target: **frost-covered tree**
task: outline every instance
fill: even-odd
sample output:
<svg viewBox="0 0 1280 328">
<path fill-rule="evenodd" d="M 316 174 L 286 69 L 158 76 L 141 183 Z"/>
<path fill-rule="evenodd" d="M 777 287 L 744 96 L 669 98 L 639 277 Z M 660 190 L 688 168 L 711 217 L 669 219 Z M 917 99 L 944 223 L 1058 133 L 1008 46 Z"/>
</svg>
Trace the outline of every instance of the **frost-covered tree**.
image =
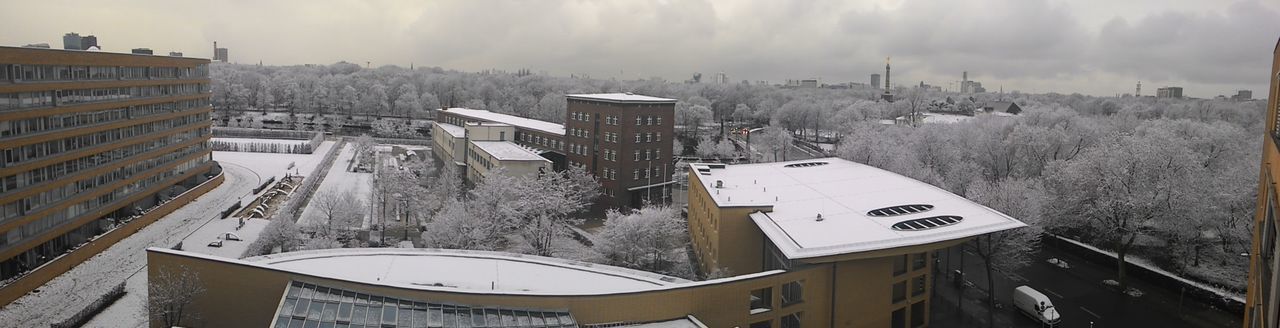
<svg viewBox="0 0 1280 328">
<path fill-rule="evenodd" d="M 678 138 L 672 138 L 672 147 L 673 145 L 672 152 L 673 156 L 684 156 L 685 146 Z"/>
<path fill-rule="evenodd" d="M 750 135 L 750 143 L 751 147 L 761 150 L 763 154 L 768 154 L 772 156 L 763 160 L 767 162 L 782 161 L 786 161 L 787 155 L 794 139 L 791 134 L 785 129 L 771 125 Z"/>
<path fill-rule="evenodd" d="M 355 230 L 360 228 L 365 217 L 366 208 L 364 202 L 357 197 L 354 192 L 348 190 L 342 191 L 331 190 L 323 191 L 311 200 L 318 212 L 321 222 L 312 225 L 311 229 L 313 229 L 319 237 L 340 240 L 351 238 Z"/>
<path fill-rule="evenodd" d="M 206 292 L 199 274 L 182 265 L 175 266 L 166 266 L 154 268 L 150 274 L 147 295 L 147 311 L 152 322 L 161 322 L 166 327 L 180 327 L 185 322 L 190 323 L 200 319 L 189 307 L 196 299 Z"/>
<path fill-rule="evenodd" d="M 693 105 L 684 107 L 677 107 L 675 115 L 677 124 L 683 125 L 686 129 L 685 133 L 689 133 L 696 138 L 698 129 L 702 124 L 712 119 L 713 114 L 709 107 L 701 105 Z"/>
<path fill-rule="evenodd" d="M 1045 184 L 1050 196 L 1054 200 L 1049 207 L 1050 226 L 1083 228 L 1117 254 L 1117 278 L 1122 289 L 1126 287 L 1126 258 L 1139 236 L 1154 234 L 1162 226 L 1180 225 L 1190 211 L 1203 201 L 1196 177 L 1201 175 L 1203 159 L 1169 134 L 1114 135 L 1097 146 L 1084 151 L 1073 160 L 1052 162 L 1046 169 Z"/>
<path fill-rule="evenodd" d="M 290 252 L 300 249 L 305 238 L 302 236 L 302 232 L 292 220 L 281 216 L 277 216 L 269 221 L 267 225 L 268 226 L 264 227 L 257 240 L 250 244 L 245 256 L 253 256 L 270 254 L 278 249 L 279 252 Z"/>
<path fill-rule="evenodd" d="M 606 215 L 606 220 L 593 249 L 604 257 L 606 264 L 678 276 L 690 277 L 692 272 L 685 250 L 689 242 L 685 225 L 677 209 L 667 206 L 647 205 L 641 208 L 626 214 L 616 211 L 609 211 Z"/>
<path fill-rule="evenodd" d="M 1048 198 L 1038 180 L 1009 179 L 993 183 L 982 182 L 968 187 L 967 198 L 1026 223 L 1027 227 L 996 232 L 978 236 L 970 243 L 974 251 L 983 262 L 989 291 L 1001 290 L 996 288 L 994 276 L 996 272 L 1004 274 L 1012 274 L 1016 270 L 1030 264 L 1032 253 L 1037 249 L 1042 229 L 1040 225 L 1044 205 Z M 988 304 L 994 307 L 995 301 L 994 293 L 988 293 Z"/>
<path fill-rule="evenodd" d="M 408 116 L 414 113 L 422 111 L 424 108 L 415 91 L 411 88 L 406 88 L 396 99 L 394 106 L 395 114 L 401 116 Z"/>
<path fill-rule="evenodd" d="M 695 147 L 695 154 L 700 157 L 707 158 L 712 158 L 717 157 L 718 151 L 716 146 L 716 142 L 709 136 L 705 136 L 700 138 L 698 143 Z"/>
</svg>

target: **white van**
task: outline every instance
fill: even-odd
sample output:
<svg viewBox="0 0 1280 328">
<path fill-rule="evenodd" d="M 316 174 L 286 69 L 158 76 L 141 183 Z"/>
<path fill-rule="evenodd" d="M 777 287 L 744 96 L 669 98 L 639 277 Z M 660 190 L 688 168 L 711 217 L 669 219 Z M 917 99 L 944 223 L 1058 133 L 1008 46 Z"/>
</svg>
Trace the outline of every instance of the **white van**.
<svg viewBox="0 0 1280 328">
<path fill-rule="evenodd" d="M 1060 316 L 1047 296 L 1027 286 L 1020 286 L 1015 288 L 1012 297 L 1014 305 L 1020 312 L 1045 325 L 1054 326 L 1060 322 Z"/>
</svg>

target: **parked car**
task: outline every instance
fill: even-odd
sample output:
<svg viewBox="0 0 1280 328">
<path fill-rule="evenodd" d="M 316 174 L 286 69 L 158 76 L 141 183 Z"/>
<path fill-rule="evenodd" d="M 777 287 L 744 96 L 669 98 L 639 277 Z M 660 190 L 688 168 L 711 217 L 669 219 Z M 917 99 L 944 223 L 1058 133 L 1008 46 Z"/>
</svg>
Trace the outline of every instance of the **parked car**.
<svg viewBox="0 0 1280 328">
<path fill-rule="evenodd" d="M 1050 299 L 1045 295 L 1028 286 L 1020 286 L 1014 289 L 1012 298 L 1015 306 L 1020 312 L 1045 325 L 1051 326 L 1056 326 L 1061 320 L 1060 316 L 1054 307 Z"/>
</svg>

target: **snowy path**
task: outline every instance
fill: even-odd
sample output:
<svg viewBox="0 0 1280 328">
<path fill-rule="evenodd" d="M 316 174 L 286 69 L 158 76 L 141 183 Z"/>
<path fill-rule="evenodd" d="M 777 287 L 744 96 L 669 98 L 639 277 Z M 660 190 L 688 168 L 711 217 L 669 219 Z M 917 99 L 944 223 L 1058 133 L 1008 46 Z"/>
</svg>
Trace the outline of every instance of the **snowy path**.
<svg viewBox="0 0 1280 328">
<path fill-rule="evenodd" d="M 350 191 L 355 193 L 355 195 L 367 205 L 371 203 L 372 189 L 372 173 L 360 173 L 347 171 L 347 166 L 355 155 L 354 143 L 348 142 L 340 151 L 338 157 L 334 160 L 331 168 L 321 184 L 315 191 L 312 199 L 302 211 L 298 221 L 298 225 L 317 224 L 324 220 L 315 200 L 319 196 L 329 192 Z M 362 227 L 368 228 L 367 217 Z"/>
<path fill-rule="evenodd" d="M 257 174 L 243 167 L 234 165 L 224 165 L 225 180 L 223 184 L 154 223 L 146 227 L 42 286 L 39 293 L 29 294 L 0 309 L 0 323 L 20 323 L 24 326 L 46 326 L 69 317 L 118 284 L 127 280 L 131 282 L 127 287 L 130 293 L 122 300 L 135 299 L 133 309 L 118 309 L 127 312 L 132 311 L 134 318 L 144 318 L 140 308 L 141 300 L 145 297 L 146 281 L 137 274 L 145 270 L 146 260 L 145 247 L 171 247 L 210 220 L 216 220 L 221 210 L 250 193 L 259 182 Z M 137 327 L 131 324 L 118 322 L 126 326 Z M 124 306 L 114 306 L 110 309 Z"/>
</svg>

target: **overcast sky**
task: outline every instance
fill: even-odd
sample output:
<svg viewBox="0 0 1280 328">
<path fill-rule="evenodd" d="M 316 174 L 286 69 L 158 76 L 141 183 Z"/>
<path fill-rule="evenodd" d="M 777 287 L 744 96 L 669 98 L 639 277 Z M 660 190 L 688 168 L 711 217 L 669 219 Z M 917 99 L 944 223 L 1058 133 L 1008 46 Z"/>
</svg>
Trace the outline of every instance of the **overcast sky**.
<svg viewBox="0 0 1280 328">
<path fill-rule="evenodd" d="M 1149 96 L 1161 85 L 1183 86 L 1187 96 L 1210 97 L 1250 88 L 1259 99 L 1265 97 L 1271 54 L 1280 35 L 1280 2 L 1193 0 L 1069 0 L 677 1 L 453 1 L 235 0 L 201 1 L 157 0 L 88 1 L 43 0 L 4 4 L 6 14 L 0 21 L 0 46 L 45 42 L 60 48 L 63 33 L 95 34 L 106 51 L 126 52 L 135 47 L 150 47 L 160 54 L 176 50 L 195 57 L 212 57 L 212 41 L 230 49 L 232 62 L 277 65 L 346 61 L 374 65 L 425 65 L 464 70 L 527 68 L 556 75 L 585 74 L 596 77 L 688 79 L 694 72 L 702 72 L 705 81 L 722 71 L 733 81 L 820 78 L 824 83 L 867 82 L 871 73 L 883 73 L 885 56 L 892 56 L 894 85 L 926 83 L 953 89 L 963 70 L 990 89 L 1111 95 L 1132 92 L 1138 79 Z"/>
</svg>

